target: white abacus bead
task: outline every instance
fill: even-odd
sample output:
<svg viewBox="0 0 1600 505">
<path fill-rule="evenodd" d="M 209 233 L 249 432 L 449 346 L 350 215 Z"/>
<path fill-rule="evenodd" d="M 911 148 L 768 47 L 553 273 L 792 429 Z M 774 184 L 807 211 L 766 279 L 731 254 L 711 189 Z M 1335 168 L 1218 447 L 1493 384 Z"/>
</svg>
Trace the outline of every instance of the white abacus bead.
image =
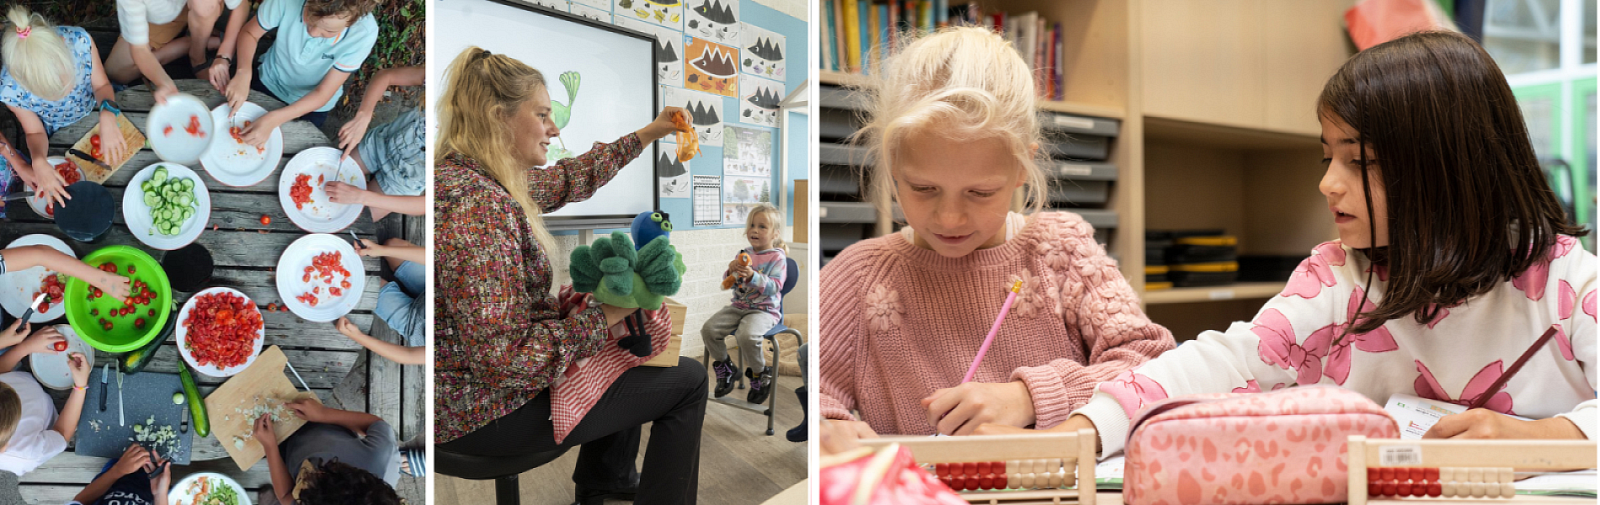
<svg viewBox="0 0 1600 505">
<path fill-rule="evenodd" d="M 1020 485 L 1020 474 L 1013 471 L 1007 473 L 1006 487 L 1008 489 L 1017 489 Z"/>
<path fill-rule="evenodd" d="M 1502 484 L 1506 484 L 1514 482 L 1514 469 L 1510 468 L 1499 468 L 1499 477 L 1498 482 Z"/>
<path fill-rule="evenodd" d="M 1458 482 L 1459 480 L 1456 475 L 1456 469 L 1453 467 L 1440 467 L 1440 482 Z"/>
<path fill-rule="evenodd" d="M 1474 467 L 1467 470 L 1468 475 L 1466 479 L 1462 479 L 1466 482 L 1475 483 L 1486 482 L 1484 478 L 1484 473 L 1483 469 Z"/>
<path fill-rule="evenodd" d="M 1470 484 L 1470 496 L 1480 498 L 1485 496 L 1486 490 L 1486 484 L 1481 481 L 1475 481 Z"/>
<path fill-rule="evenodd" d="M 1511 498 L 1515 497 L 1516 493 L 1515 485 L 1512 483 L 1500 483 L 1501 492 L 1501 496 L 1505 498 Z"/>
<path fill-rule="evenodd" d="M 1443 497 L 1457 497 L 1460 489 L 1455 480 L 1444 480 L 1441 482 L 1442 494 Z"/>
<path fill-rule="evenodd" d="M 1493 482 L 1484 483 L 1484 497 L 1491 498 L 1496 498 L 1500 497 L 1500 484 Z"/>
<path fill-rule="evenodd" d="M 1020 474 L 1020 484 L 1022 489 L 1030 489 L 1034 488 L 1036 474 L 1029 472 L 1031 473 L 1026 473 Z"/>
</svg>

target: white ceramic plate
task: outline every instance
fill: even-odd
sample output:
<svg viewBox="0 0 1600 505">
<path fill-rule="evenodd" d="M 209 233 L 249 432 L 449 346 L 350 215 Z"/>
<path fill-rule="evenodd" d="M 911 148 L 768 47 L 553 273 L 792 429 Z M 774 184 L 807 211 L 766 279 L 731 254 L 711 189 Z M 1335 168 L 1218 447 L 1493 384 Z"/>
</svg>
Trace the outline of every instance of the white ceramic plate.
<svg viewBox="0 0 1600 505">
<path fill-rule="evenodd" d="M 145 132 L 152 149 L 160 159 L 186 165 L 195 163 L 208 148 L 217 136 L 213 116 L 202 101 L 190 95 L 181 93 L 167 98 L 166 103 L 154 105 L 147 117 Z M 199 119 L 199 136 L 193 135 L 187 131 L 192 118 Z"/>
<path fill-rule="evenodd" d="M 219 182 L 229 186 L 239 187 L 252 186 L 266 179 L 276 168 L 282 156 L 284 143 L 281 128 L 274 128 L 263 151 L 253 146 L 235 141 L 229 130 L 234 125 L 242 127 L 246 121 L 255 121 L 268 112 L 260 106 L 247 102 L 241 108 L 240 112 L 232 118 L 227 117 L 232 109 L 225 103 L 211 110 L 211 118 L 218 128 L 208 148 L 200 157 L 201 164 L 209 174 Z"/>
<path fill-rule="evenodd" d="M 90 365 L 94 363 L 95 356 L 94 349 L 81 340 L 73 329 L 68 324 L 58 324 L 53 327 L 64 336 L 68 344 L 67 350 L 56 353 L 34 353 L 29 355 L 30 367 L 34 375 L 41 384 L 52 389 L 61 390 L 70 389 L 73 385 L 70 368 L 68 364 L 68 357 L 74 352 L 84 354 Z"/>
<path fill-rule="evenodd" d="M 195 241 L 208 224 L 211 205 L 209 193 L 202 179 L 190 168 L 175 163 L 159 162 L 143 168 L 131 179 L 123 194 L 122 212 L 130 232 L 143 243 L 156 249 L 173 250 L 186 246 Z M 176 235 L 165 235 L 154 232 L 150 207 L 144 202 L 144 192 L 141 188 L 142 183 L 151 179 L 158 166 L 167 168 L 168 178 L 185 178 L 194 180 L 195 214 L 185 221 Z"/>
<path fill-rule="evenodd" d="M 45 276 L 57 274 L 41 266 L 36 266 L 20 271 L 13 271 L 0 276 L 0 303 L 8 313 L 14 317 L 20 317 L 38 293 Z M 5 247 L 12 248 L 30 245 L 47 245 L 69 256 L 76 258 L 76 254 L 60 239 L 49 235 L 36 234 L 20 237 Z M 42 313 L 36 311 L 28 320 L 32 323 L 41 323 L 60 318 L 65 313 L 64 303 L 51 304 L 49 310 Z M 62 279 L 64 286 L 67 279 Z"/>
<path fill-rule="evenodd" d="M 196 497 L 201 486 L 195 485 L 191 491 L 191 484 L 197 484 L 198 480 L 203 477 L 209 481 L 209 487 L 215 489 L 219 482 L 232 488 L 237 496 L 239 505 L 253 505 L 250 496 L 238 482 L 222 474 L 207 472 L 202 472 L 189 475 L 171 486 L 167 502 L 172 505 L 196 505 Z"/>
<path fill-rule="evenodd" d="M 314 322 L 329 322 L 347 314 L 355 308 L 364 293 L 365 273 L 360 257 L 352 245 L 337 236 L 325 234 L 311 234 L 298 239 L 289 246 L 280 258 L 276 268 L 276 285 L 283 304 L 299 317 Z M 349 278 L 341 279 L 335 274 L 331 285 L 314 275 L 307 282 L 305 269 L 311 266 L 316 255 L 330 252 L 339 252 L 342 266 L 351 273 Z M 318 304 L 314 307 L 297 299 L 301 295 L 311 291 L 318 288 Z M 338 296 L 332 296 L 329 287 L 338 287 L 342 293 Z M 344 280 L 350 283 L 350 288 L 341 287 Z"/>
<path fill-rule="evenodd" d="M 317 147 L 303 150 L 287 163 L 280 177 L 278 191 L 281 203 L 290 219 L 300 228 L 313 233 L 332 233 L 340 231 L 353 224 L 360 215 L 364 207 L 360 205 L 332 203 L 323 188 L 324 183 L 338 180 L 366 190 L 366 182 L 359 167 L 353 159 L 347 159 L 342 164 L 338 162 L 340 150 L 329 147 Z M 297 208 L 291 195 L 291 189 L 300 174 L 308 175 L 308 184 L 312 190 L 310 195 L 311 201 Z"/>
<path fill-rule="evenodd" d="M 37 196 L 29 196 L 26 199 L 31 208 L 40 216 L 53 220 L 53 214 L 51 214 L 44 198 Z M 50 157 L 46 160 L 53 166 L 63 163 L 69 163 L 64 157 Z M 82 170 L 74 162 L 69 165 L 78 174 L 79 180 L 83 180 L 85 176 Z"/>
<path fill-rule="evenodd" d="M 213 287 L 199 292 L 189 298 L 177 315 L 178 319 L 175 328 L 177 345 L 184 360 L 197 371 L 206 375 L 214 377 L 228 377 L 243 371 L 260 355 L 264 339 L 264 326 L 258 330 L 252 351 L 245 363 L 226 368 L 220 368 L 213 364 L 199 365 L 187 345 L 188 331 L 187 321 L 190 313 L 200 296 L 217 293 L 228 293 L 242 297 L 253 306 L 253 301 L 243 293 L 231 288 L 223 287 Z"/>
</svg>

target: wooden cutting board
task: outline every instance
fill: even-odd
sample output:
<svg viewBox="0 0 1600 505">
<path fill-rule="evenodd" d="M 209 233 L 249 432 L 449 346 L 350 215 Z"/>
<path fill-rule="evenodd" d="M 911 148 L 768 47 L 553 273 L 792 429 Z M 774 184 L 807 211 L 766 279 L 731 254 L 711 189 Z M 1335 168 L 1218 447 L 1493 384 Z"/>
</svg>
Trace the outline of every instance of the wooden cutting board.
<svg viewBox="0 0 1600 505">
<path fill-rule="evenodd" d="M 73 161 L 84 172 L 86 180 L 98 183 L 102 183 L 118 170 L 145 146 L 146 138 L 128 118 L 125 114 L 117 114 L 117 123 L 122 134 L 125 146 L 125 153 L 121 158 L 113 160 L 107 159 L 101 159 L 113 168 L 106 170 L 95 164 L 72 155 L 66 155 L 68 159 Z M 86 153 L 92 153 L 90 138 L 100 132 L 97 122 L 95 127 L 90 128 L 88 132 L 73 145 L 74 148 Z M 91 113 L 98 117 L 98 111 Z"/>
<path fill-rule="evenodd" d="M 208 419 L 211 425 L 212 433 L 242 471 L 247 470 L 264 457 L 263 447 L 249 434 L 256 418 L 250 415 L 250 410 L 258 404 L 267 405 L 267 399 L 276 399 L 285 402 L 308 398 L 317 401 L 316 394 L 297 390 L 285 374 L 286 357 L 278 346 L 271 346 L 263 351 L 249 367 L 229 379 L 205 398 Z M 274 432 L 281 443 L 306 423 L 286 407 L 282 407 L 278 419 L 274 421 Z M 242 440 L 242 447 L 235 445 L 235 438 Z"/>
</svg>

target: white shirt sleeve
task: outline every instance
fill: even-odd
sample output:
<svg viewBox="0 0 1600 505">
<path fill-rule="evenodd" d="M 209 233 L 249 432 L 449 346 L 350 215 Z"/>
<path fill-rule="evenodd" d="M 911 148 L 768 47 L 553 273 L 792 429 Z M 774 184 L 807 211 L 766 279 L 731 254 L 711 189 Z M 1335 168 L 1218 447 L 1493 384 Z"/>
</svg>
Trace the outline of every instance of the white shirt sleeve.
<svg viewBox="0 0 1600 505">
<path fill-rule="evenodd" d="M 1593 361 L 1597 354 L 1597 330 L 1597 300 L 1600 296 L 1597 292 L 1595 263 L 1590 257 L 1589 261 L 1572 261 L 1572 269 L 1567 277 L 1577 281 L 1576 306 L 1567 320 L 1568 332 L 1574 356 L 1580 364 L 1591 389 L 1600 390 L 1600 382 L 1597 378 L 1597 368 L 1600 364 Z M 1600 400 L 1590 400 L 1579 403 L 1573 410 L 1557 415 L 1574 423 L 1589 440 L 1595 440 L 1600 430 Z"/>
<path fill-rule="evenodd" d="M 133 46 L 149 44 L 149 26 L 147 14 L 148 9 L 145 0 L 117 0 L 116 5 L 117 15 L 121 34 L 123 39 Z"/>
</svg>

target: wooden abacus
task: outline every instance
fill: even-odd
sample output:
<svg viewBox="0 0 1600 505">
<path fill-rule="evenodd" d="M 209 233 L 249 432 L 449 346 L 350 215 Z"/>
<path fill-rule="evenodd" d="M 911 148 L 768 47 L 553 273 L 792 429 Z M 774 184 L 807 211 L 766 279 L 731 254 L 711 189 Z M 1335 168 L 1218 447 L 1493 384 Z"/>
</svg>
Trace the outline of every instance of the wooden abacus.
<svg viewBox="0 0 1600 505">
<path fill-rule="evenodd" d="M 1596 467 L 1597 444 L 1593 441 L 1540 440 L 1428 440 L 1372 439 L 1352 435 L 1348 440 L 1348 504 L 1366 505 L 1369 500 L 1384 501 L 1416 497 L 1467 499 L 1508 499 L 1516 497 L 1514 479 L 1517 473 L 1528 470 L 1570 470 Z"/>
<path fill-rule="evenodd" d="M 896 443 L 909 449 L 917 461 L 969 502 L 995 505 L 1058 504 L 1075 502 L 1084 505 L 1095 505 L 1095 485 L 1094 476 L 1096 436 L 1092 430 L 1080 430 L 1076 433 L 943 437 L 890 437 L 862 440 L 862 444 L 876 449 Z"/>
</svg>

